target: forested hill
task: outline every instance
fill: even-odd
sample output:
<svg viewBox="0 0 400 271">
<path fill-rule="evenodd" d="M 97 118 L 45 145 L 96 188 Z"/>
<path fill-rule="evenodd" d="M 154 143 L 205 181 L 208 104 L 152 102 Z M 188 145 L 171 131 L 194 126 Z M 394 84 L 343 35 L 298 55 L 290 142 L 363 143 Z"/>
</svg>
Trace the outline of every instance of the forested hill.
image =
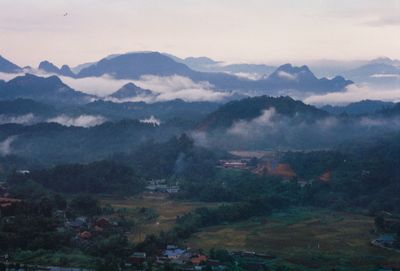
<svg viewBox="0 0 400 271">
<path fill-rule="evenodd" d="M 275 97 L 265 96 L 254 97 L 242 99 L 243 100 L 229 102 L 207 116 L 198 126 L 198 130 L 212 130 L 218 128 L 228 128 L 235 122 L 239 120 L 245 120 L 247 121 L 253 119 L 262 115 L 263 111 L 272 108 L 281 115 L 289 117 L 300 117 L 304 119 L 311 119 L 313 120 L 326 117 L 330 114 L 313 106 L 305 104 L 288 96 Z"/>
</svg>

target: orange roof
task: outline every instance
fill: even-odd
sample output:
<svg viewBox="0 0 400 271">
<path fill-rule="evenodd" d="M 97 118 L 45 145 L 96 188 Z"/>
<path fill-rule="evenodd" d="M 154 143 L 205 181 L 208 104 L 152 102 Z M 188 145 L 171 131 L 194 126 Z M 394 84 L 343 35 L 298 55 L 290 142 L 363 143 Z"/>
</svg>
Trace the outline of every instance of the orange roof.
<svg viewBox="0 0 400 271">
<path fill-rule="evenodd" d="M 331 171 L 328 171 L 326 172 L 320 176 L 319 175 L 319 180 L 323 181 L 324 182 L 329 182 L 331 179 L 332 175 Z"/>
<path fill-rule="evenodd" d="M 297 175 L 296 174 L 293 170 L 289 164 L 278 164 L 272 173 L 274 175 L 276 175 L 287 178 L 292 178 Z"/>
<path fill-rule="evenodd" d="M 90 232 L 86 231 L 83 232 L 79 234 L 80 238 L 85 239 L 89 239 L 93 236 L 92 235 Z"/>
<path fill-rule="evenodd" d="M 20 202 L 23 201 L 19 199 L 9 198 L 0 197 L 0 203 L 13 203 Z"/>
<path fill-rule="evenodd" d="M 296 176 L 296 174 L 289 164 L 285 164 L 283 163 L 277 164 L 274 168 L 271 163 L 272 162 L 264 162 L 266 163 L 259 164 L 255 170 L 252 171 L 255 173 L 261 175 L 272 175 L 279 176 L 281 177 L 290 179 Z"/>
<path fill-rule="evenodd" d="M 191 263 L 195 265 L 198 265 L 202 263 L 203 262 L 207 261 L 207 256 L 203 255 L 196 255 L 195 257 L 191 258 Z"/>
</svg>

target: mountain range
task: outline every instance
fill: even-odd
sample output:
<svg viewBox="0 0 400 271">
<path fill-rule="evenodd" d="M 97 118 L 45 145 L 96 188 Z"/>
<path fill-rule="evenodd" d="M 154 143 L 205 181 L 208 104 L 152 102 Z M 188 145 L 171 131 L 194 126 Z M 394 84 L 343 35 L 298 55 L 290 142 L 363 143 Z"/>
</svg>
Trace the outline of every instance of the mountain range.
<svg viewBox="0 0 400 271">
<path fill-rule="evenodd" d="M 251 80 L 220 72 L 202 72 L 193 70 L 184 64 L 177 62 L 172 58 L 163 54 L 156 52 L 142 52 L 140 53 L 131 53 L 105 58 L 81 70 L 77 76 L 80 78 L 87 77 L 98 77 L 106 74 L 110 74 L 119 79 L 138 79 L 144 75 L 168 76 L 177 75 L 187 77 L 196 82 L 203 81 L 207 81 L 218 89 L 227 90 L 234 90 L 257 91 L 267 92 L 292 89 L 301 91 L 318 92 L 338 91 L 343 89 L 352 82 L 339 76 L 331 80 L 326 78 L 319 79 L 305 66 L 298 68 L 288 64 L 279 67 L 269 77 L 257 80 Z"/>
<path fill-rule="evenodd" d="M 7 82 L 0 83 L 0 100 L 7 100 L 19 98 L 31 99 L 52 104 L 82 104 L 90 102 L 94 97 L 90 95 L 74 90 L 62 82 L 57 76 L 41 77 L 30 74 L 26 74 L 22 76 L 18 76 Z"/>
<path fill-rule="evenodd" d="M 150 90 L 141 88 L 136 85 L 132 83 L 127 83 L 118 90 L 109 96 L 111 98 L 115 98 L 119 100 L 128 100 L 138 98 L 149 98 L 155 94 Z"/>
<path fill-rule="evenodd" d="M 249 92 L 253 92 L 256 94 L 278 94 L 289 90 L 293 90 L 303 92 L 313 92 L 322 93 L 342 90 L 348 85 L 353 82 L 342 77 L 338 76 L 332 79 L 323 78 L 319 79 L 313 74 L 307 66 L 298 67 L 294 67 L 290 64 L 286 64 L 279 67 L 267 77 L 254 80 L 237 76 L 223 72 L 207 72 L 197 71 L 180 62 L 175 61 L 173 57 L 156 52 L 137 52 L 118 55 L 108 56 L 81 69 L 78 74 L 74 74 L 69 66 L 65 65 L 60 68 L 47 61 L 41 62 L 39 66 L 40 70 L 50 73 L 60 75 L 79 78 L 94 77 L 99 77 L 105 75 L 110 75 L 118 79 L 125 79 L 136 80 L 145 75 L 166 76 L 173 76 L 177 75 L 189 78 L 195 82 L 209 82 L 215 89 L 228 91 Z M 230 69 L 238 71 L 242 68 L 235 66 L 230 66 Z M 251 67 L 255 69 L 263 69 L 266 67 L 255 66 Z M 272 72 L 272 67 L 268 67 L 268 72 Z M 8 68 L 8 73 L 13 69 Z"/>
<path fill-rule="evenodd" d="M 391 108 L 396 104 L 392 102 L 387 102 L 376 100 L 365 100 L 357 102 L 356 102 L 343 106 L 337 106 L 327 105 L 320 108 L 332 114 L 338 115 L 341 114 L 358 115 L 369 114 L 373 114 L 383 110 L 386 110 Z"/>
<path fill-rule="evenodd" d="M 64 65 L 60 68 L 59 68 L 52 63 L 48 61 L 43 61 L 39 64 L 38 69 L 44 71 L 48 73 L 60 75 L 70 77 L 74 77 L 76 76 L 72 71 L 68 65 Z"/>
<path fill-rule="evenodd" d="M 353 69 L 343 72 L 342 74 L 358 83 L 368 83 L 374 86 L 378 86 L 394 88 L 398 88 L 400 81 L 400 60 L 394 60 L 386 57 L 384 58 L 379 58 L 372 60 L 365 64 Z"/>
<path fill-rule="evenodd" d="M 240 63 L 228 64 L 220 61 L 216 61 L 210 58 L 206 57 L 188 57 L 183 59 L 177 57 L 170 54 L 164 54 L 170 57 L 177 62 L 182 63 L 186 65 L 190 68 L 197 71 L 208 72 L 221 72 L 230 73 L 239 76 L 254 78 L 261 78 L 265 77 L 275 71 L 277 67 L 263 64 L 256 64 Z"/>
<path fill-rule="evenodd" d="M 273 108 L 275 112 L 283 116 L 286 116 L 292 118 L 300 118 L 303 120 L 310 119 L 314 120 L 330 116 L 327 112 L 310 105 L 307 105 L 300 101 L 295 100 L 288 96 L 277 97 L 265 96 L 259 96 L 257 97 L 252 97 L 227 103 L 221 106 L 215 111 L 209 114 L 197 127 L 199 131 L 208 131 L 219 128 L 227 128 L 232 126 L 235 122 L 242 121 L 249 121 L 261 116 L 265 110 Z"/>
<path fill-rule="evenodd" d="M 9 73 L 17 73 L 21 71 L 22 70 L 20 67 L 6 59 L 0 55 L 0 72 Z"/>
</svg>

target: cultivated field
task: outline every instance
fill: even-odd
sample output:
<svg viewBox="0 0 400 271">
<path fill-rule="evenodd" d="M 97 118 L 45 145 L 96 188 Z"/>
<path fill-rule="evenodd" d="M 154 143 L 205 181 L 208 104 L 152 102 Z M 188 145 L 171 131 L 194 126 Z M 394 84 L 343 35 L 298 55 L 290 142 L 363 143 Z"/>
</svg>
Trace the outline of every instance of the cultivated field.
<svg viewBox="0 0 400 271">
<path fill-rule="evenodd" d="M 368 243 L 375 237 L 371 232 L 374 223 L 372 217 L 339 212 L 331 212 L 322 210 L 296 209 L 286 213 L 279 213 L 264 219 L 248 221 L 229 225 L 210 227 L 192 236 L 187 242 L 188 247 L 208 249 L 215 248 L 225 248 L 229 250 L 246 250 L 271 253 L 286 262 L 295 266 L 307 267 L 311 269 L 318 268 L 339 268 L 343 266 L 353 266 L 365 270 L 381 266 L 386 263 L 400 263 L 400 254 L 373 247 Z"/>
<path fill-rule="evenodd" d="M 129 239 L 136 243 L 144 240 L 145 236 L 149 234 L 155 234 L 161 231 L 167 231 L 173 228 L 177 216 L 182 215 L 194 209 L 201 207 L 207 207 L 216 206 L 217 204 L 197 202 L 175 201 L 163 196 L 148 196 L 146 197 L 140 197 L 125 199 L 104 199 L 101 201 L 103 205 L 109 204 L 116 209 L 123 209 L 126 217 L 134 220 L 136 224 L 134 232 L 129 234 Z M 147 219 L 140 211 L 143 207 L 155 210 L 158 217 Z"/>
</svg>

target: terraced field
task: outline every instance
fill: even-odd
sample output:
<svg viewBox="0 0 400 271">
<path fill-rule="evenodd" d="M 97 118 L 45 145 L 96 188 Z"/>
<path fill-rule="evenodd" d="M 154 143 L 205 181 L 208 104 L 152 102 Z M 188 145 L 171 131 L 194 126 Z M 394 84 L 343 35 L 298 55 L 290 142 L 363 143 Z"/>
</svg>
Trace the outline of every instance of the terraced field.
<svg viewBox="0 0 400 271">
<path fill-rule="evenodd" d="M 144 240 L 145 236 L 149 234 L 156 234 L 162 231 L 167 231 L 173 228 L 177 216 L 182 215 L 196 208 L 203 207 L 211 207 L 219 204 L 198 202 L 178 201 L 171 200 L 166 197 L 159 197 L 156 196 L 152 197 L 141 197 L 125 199 L 104 199 L 100 202 L 104 205 L 110 204 L 114 209 L 121 209 L 125 210 L 125 216 L 136 221 L 135 231 L 129 234 L 129 239 L 136 243 Z M 158 216 L 153 219 L 147 219 L 140 211 L 142 207 L 153 209 Z"/>
<path fill-rule="evenodd" d="M 276 214 L 267 218 L 220 226 L 206 228 L 191 237 L 187 242 L 188 247 L 208 249 L 215 248 L 225 248 L 229 250 L 246 250 L 271 253 L 291 265 L 304 267 L 312 269 L 327 268 L 338 268 L 351 266 L 365 270 L 372 269 L 386 265 L 400 263 L 400 253 L 391 252 L 372 246 L 369 242 L 374 236 L 371 232 L 374 226 L 373 217 L 339 212 L 332 212 L 324 210 L 294 209 L 290 212 Z"/>
</svg>

